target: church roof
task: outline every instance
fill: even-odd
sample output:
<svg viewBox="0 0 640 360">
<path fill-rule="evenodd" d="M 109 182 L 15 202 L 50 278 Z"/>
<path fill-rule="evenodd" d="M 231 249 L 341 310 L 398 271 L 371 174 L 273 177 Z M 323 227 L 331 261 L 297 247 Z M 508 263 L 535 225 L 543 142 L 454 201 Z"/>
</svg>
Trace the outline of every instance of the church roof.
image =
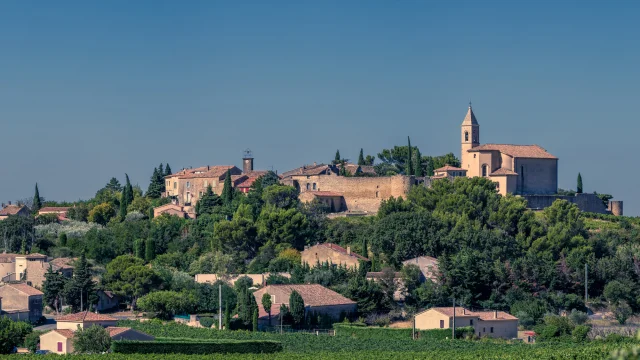
<svg viewBox="0 0 640 360">
<path fill-rule="evenodd" d="M 468 111 L 463 121 L 462 125 L 478 125 L 478 123 L 472 109 L 471 104 L 468 109 Z"/>
<path fill-rule="evenodd" d="M 490 176 L 503 176 L 518 175 L 517 173 L 509 169 L 503 168 L 499 168 L 490 174 Z"/>
<path fill-rule="evenodd" d="M 554 159 L 558 158 L 549 153 L 543 148 L 537 145 L 522 145 L 500 144 L 483 144 L 468 150 L 469 152 L 492 151 L 497 151 L 513 157 L 522 158 L 531 158 Z"/>
<path fill-rule="evenodd" d="M 467 171 L 467 170 L 447 164 L 445 166 L 434 170 L 434 172 L 455 171 Z"/>
</svg>

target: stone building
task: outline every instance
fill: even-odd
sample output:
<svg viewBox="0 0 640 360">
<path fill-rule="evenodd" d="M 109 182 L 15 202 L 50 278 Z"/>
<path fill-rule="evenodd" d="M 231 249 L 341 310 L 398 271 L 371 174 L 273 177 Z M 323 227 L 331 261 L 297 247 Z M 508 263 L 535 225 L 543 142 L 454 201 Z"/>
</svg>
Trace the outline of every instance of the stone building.
<svg viewBox="0 0 640 360">
<path fill-rule="evenodd" d="M 38 216 L 43 215 L 49 214 L 53 214 L 57 215 L 58 221 L 64 221 L 68 220 L 67 215 L 67 213 L 70 208 L 71 207 L 44 207 L 39 210 L 38 211 Z"/>
<path fill-rule="evenodd" d="M 365 214 L 375 214 L 383 200 L 393 197 L 405 197 L 411 186 L 415 184 L 415 180 L 413 176 L 398 175 L 394 176 L 340 176 L 339 168 L 333 165 L 315 164 L 308 165 L 283 173 L 281 183 L 294 187 L 300 191 L 300 200 L 306 202 L 317 199 L 333 208 L 333 212 L 359 212 Z"/>
<path fill-rule="evenodd" d="M 345 266 L 351 268 L 358 268 L 361 260 L 367 262 L 371 260 L 361 255 L 352 252 L 350 247 L 344 248 L 335 244 L 329 243 L 324 243 L 304 248 L 306 249 L 301 252 L 301 260 L 302 264 L 306 263 L 312 267 L 325 262 L 332 264 Z"/>
<path fill-rule="evenodd" d="M 232 187 L 244 193 L 248 192 L 253 182 L 261 176 L 267 173 L 267 171 L 258 171 L 253 169 L 254 158 L 249 150 L 245 150 L 243 158 L 243 168 L 242 170 L 233 165 L 213 166 L 203 166 L 203 167 L 183 169 L 171 175 L 165 176 L 165 184 L 166 190 L 162 196 L 171 198 L 173 204 L 184 207 L 180 210 L 187 214 L 196 212 L 194 210 L 197 202 L 203 194 L 207 191 L 207 187 L 211 186 L 214 193 L 220 195 L 224 188 L 224 184 L 228 171 L 231 176 Z"/>
<path fill-rule="evenodd" d="M 469 177 L 475 177 L 479 176 L 486 177 L 495 182 L 499 193 L 503 195 L 509 193 L 525 195 L 532 194 L 538 195 L 545 194 L 556 194 L 558 186 L 558 158 L 552 155 L 538 145 L 484 144 L 480 144 L 480 127 L 470 104 L 470 106 L 461 126 L 461 168 L 466 170 Z"/>
<path fill-rule="evenodd" d="M 33 286 L 40 288 L 44 280 L 44 276 L 50 265 L 54 271 L 60 271 L 65 277 L 72 277 L 73 267 L 67 263 L 61 262 L 56 259 L 49 261 L 47 255 L 37 254 L 29 254 L 25 255 L 19 254 L 10 254 L 4 253 L 0 255 L 0 282 L 20 281 L 24 281 Z"/>
<path fill-rule="evenodd" d="M 116 326 L 117 322 L 116 318 L 107 315 L 94 313 L 87 311 L 65 315 L 56 318 L 56 325 L 57 329 L 63 329 L 76 330 L 78 327 L 83 328 L 87 328 L 94 325 L 102 326 L 103 327 Z"/>
<path fill-rule="evenodd" d="M 15 320 L 20 320 L 32 322 L 36 322 L 42 317 L 43 303 L 43 293 L 37 289 L 26 284 L 20 283 L 11 283 L 0 286 L 0 298 L 2 298 L 2 309 L 3 315 L 9 316 Z M 11 314 L 20 314 L 17 319 Z M 27 319 L 19 317 L 27 315 Z"/>
<path fill-rule="evenodd" d="M 334 291 L 317 284 L 302 284 L 300 285 L 270 285 L 258 290 L 253 293 L 259 308 L 259 324 L 262 326 L 268 325 L 269 315 L 262 305 L 262 298 L 265 293 L 270 295 L 272 303 L 271 312 L 271 320 L 272 324 L 279 324 L 279 311 L 282 304 L 289 306 L 289 297 L 294 290 L 300 294 L 304 302 L 306 312 L 329 315 L 335 320 L 339 319 L 341 315 L 346 315 L 355 313 L 357 309 L 357 303 L 341 295 Z"/>
<path fill-rule="evenodd" d="M 26 206 L 22 205 L 13 205 L 9 201 L 8 205 L 2 204 L 2 209 L 0 209 L 0 220 L 3 220 L 12 215 L 27 216 L 30 214 L 29 210 Z"/>
<path fill-rule="evenodd" d="M 518 324 L 518 318 L 502 311 L 473 311 L 460 307 L 455 307 L 455 327 L 457 328 L 470 326 L 474 328 L 474 333 L 480 337 L 486 337 L 510 339 L 517 338 Z M 442 329 L 448 329 L 452 327 L 454 322 L 454 307 L 436 307 L 424 311 L 415 315 L 415 327 L 419 330 Z"/>
</svg>

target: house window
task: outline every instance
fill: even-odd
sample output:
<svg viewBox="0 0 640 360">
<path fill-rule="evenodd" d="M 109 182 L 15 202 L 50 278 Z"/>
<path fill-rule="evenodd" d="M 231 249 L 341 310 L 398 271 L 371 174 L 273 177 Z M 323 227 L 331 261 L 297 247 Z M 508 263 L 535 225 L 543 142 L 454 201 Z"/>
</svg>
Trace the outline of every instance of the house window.
<svg viewBox="0 0 640 360">
<path fill-rule="evenodd" d="M 276 299 L 275 295 L 271 295 L 271 300 L 272 304 L 275 304 L 276 303 Z"/>
<path fill-rule="evenodd" d="M 500 188 L 500 183 L 498 182 L 494 183 L 496 184 L 496 189 L 499 190 Z"/>
<path fill-rule="evenodd" d="M 470 326 L 473 326 L 473 319 L 470 319 Z"/>
<path fill-rule="evenodd" d="M 475 153 L 473 157 L 476 158 L 476 154 Z"/>
<path fill-rule="evenodd" d="M 375 196 L 377 199 L 379 197 L 379 193 L 380 192 L 376 191 Z"/>
<path fill-rule="evenodd" d="M 469 140 L 469 134 L 466 130 L 465 132 L 465 142 L 468 142 Z"/>
<path fill-rule="evenodd" d="M 62 352 L 63 350 L 63 343 L 61 342 L 57 342 L 57 350 L 58 352 Z"/>
<path fill-rule="evenodd" d="M 494 331 L 494 327 L 490 327 L 490 333 L 493 333 Z"/>
<path fill-rule="evenodd" d="M 486 177 L 488 172 L 488 167 L 485 163 L 483 166 L 482 164 L 482 177 Z"/>
<path fill-rule="evenodd" d="M 186 188 L 190 188 L 190 182 L 188 182 L 190 181 L 186 182 Z"/>
<path fill-rule="evenodd" d="M 199 193 L 200 198 L 201 197 L 203 196 L 203 192 L 201 190 Z"/>
<path fill-rule="evenodd" d="M 207 187 L 208 186 L 208 182 L 206 179 L 204 182 L 204 186 Z"/>
<path fill-rule="evenodd" d="M 310 185 L 308 182 L 306 185 L 306 190 L 310 190 Z"/>
<path fill-rule="evenodd" d="M 483 333 L 486 332 L 486 328 L 483 327 Z"/>
<path fill-rule="evenodd" d="M 313 190 L 316 190 L 316 183 L 313 183 Z"/>
<path fill-rule="evenodd" d="M 444 328 L 444 320 L 440 320 L 440 328 Z"/>
<path fill-rule="evenodd" d="M 177 182 L 174 182 L 173 184 L 173 188 L 176 189 L 177 187 Z"/>
</svg>

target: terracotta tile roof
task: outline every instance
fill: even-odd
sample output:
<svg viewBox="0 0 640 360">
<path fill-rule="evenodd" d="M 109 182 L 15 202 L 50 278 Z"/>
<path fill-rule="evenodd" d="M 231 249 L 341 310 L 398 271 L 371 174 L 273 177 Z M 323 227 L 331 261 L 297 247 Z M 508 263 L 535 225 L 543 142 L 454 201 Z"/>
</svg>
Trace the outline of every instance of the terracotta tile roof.
<svg viewBox="0 0 640 360">
<path fill-rule="evenodd" d="M 11 283 L 9 284 L 5 284 L 4 286 L 12 288 L 25 294 L 29 296 L 34 296 L 43 295 L 43 292 L 33 287 L 23 283 Z"/>
<path fill-rule="evenodd" d="M 490 176 L 509 176 L 518 175 L 517 173 L 509 169 L 503 168 L 499 168 L 490 174 Z"/>
<path fill-rule="evenodd" d="M 558 158 L 549 153 L 543 148 L 537 145 L 522 145 L 500 144 L 483 144 L 468 150 L 469 152 L 490 151 L 498 151 L 513 157 L 526 158 L 533 158 L 556 159 Z"/>
<path fill-rule="evenodd" d="M 49 263 L 56 267 L 60 269 L 73 269 L 74 267 L 75 266 L 71 265 L 73 263 L 78 259 L 76 258 L 65 257 L 63 258 L 58 258 L 52 259 Z"/>
<path fill-rule="evenodd" d="M 361 168 L 361 172 L 365 174 L 376 174 L 374 166 L 370 165 L 361 165 L 360 168 Z"/>
<path fill-rule="evenodd" d="M 299 168 L 288 171 L 282 174 L 283 177 L 287 177 L 297 175 L 309 176 L 318 175 L 329 173 L 337 174 L 337 168 L 332 165 L 320 164 L 315 165 L 306 165 Z"/>
<path fill-rule="evenodd" d="M 257 302 L 261 305 L 261 300 L 264 293 L 275 295 L 275 304 L 279 305 L 283 303 L 288 304 L 290 294 L 294 291 L 294 290 L 300 294 L 304 301 L 305 306 L 319 306 L 348 305 L 355 304 L 357 303 L 341 295 L 334 291 L 317 284 L 303 284 L 299 285 L 269 285 L 261 289 L 254 292 Z"/>
<path fill-rule="evenodd" d="M 37 212 L 40 214 L 44 213 L 59 212 L 66 212 L 71 208 L 69 207 L 43 207 Z"/>
<path fill-rule="evenodd" d="M 446 164 L 445 166 L 434 170 L 434 172 L 438 172 L 453 171 L 464 171 L 466 172 L 467 170 L 457 167 Z"/>
<path fill-rule="evenodd" d="M 455 307 L 455 313 L 456 317 L 477 317 L 482 320 L 488 321 L 489 320 L 497 321 L 502 320 L 515 320 L 519 319 L 514 316 L 503 311 L 497 311 L 497 318 L 495 311 L 473 311 L 459 307 Z M 450 317 L 454 316 L 453 315 L 453 307 L 434 307 L 425 311 L 433 310 Z"/>
<path fill-rule="evenodd" d="M 232 165 L 226 165 L 222 166 L 207 166 L 196 168 L 184 169 L 171 175 L 166 176 L 165 178 L 169 178 L 176 177 L 179 179 L 202 178 L 219 178 L 226 174 L 227 171 L 236 167 Z"/>
<path fill-rule="evenodd" d="M 106 327 L 107 332 L 108 332 L 110 337 L 113 337 L 123 333 L 131 329 L 132 328 L 126 327 Z"/>
<path fill-rule="evenodd" d="M 73 338 L 74 336 L 74 331 L 69 329 L 54 329 L 56 330 L 51 330 L 58 333 L 66 338 Z"/>
<path fill-rule="evenodd" d="M 56 321 L 61 322 L 59 321 L 68 322 L 78 322 L 105 321 L 117 321 L 117 319 L 107 315 L 102 314 L 98 314 L 87 311 L 66 315 L 56 318 Z"/>
<path fill-rule="evenodd" d="M 318 197 L 343 197 L 343 193 L 338 192 L 326 191 L 312 191 L 308 193 L 310 193 Z"/>
<path fill-rule="evenodd" d="M 348 255 L 347 249 L 344 248 L 338 245 L 331 243 L 325 243 L 317 245 L 319 246 L 323 246 L 331 249 L 335 251 L 343 254 Z M 361 260 L 365 261 L 369 261 L 369 259 L 356 253 L 352 251 L 350 255 L 350 256 L 355 257 Z"/>
<path fill-rule="evenodd" d="M 243 175 L 248 176 L 244 180 L 235 185 L 238 188 L 247 188 L 251 187 L 254 182 L 260 177 L 266 174 L 268 172 L 266 171 L 252 171 L 248 173 Z"/>
<path fill-rule="evenodd" d="M 11 205 L 7 205 L 7 206 L 0 210 L 0 216 L 5 216 L 14 215 L 18 214 L 21 210 L 25 208 L 25 206 Z"/>
</svg>

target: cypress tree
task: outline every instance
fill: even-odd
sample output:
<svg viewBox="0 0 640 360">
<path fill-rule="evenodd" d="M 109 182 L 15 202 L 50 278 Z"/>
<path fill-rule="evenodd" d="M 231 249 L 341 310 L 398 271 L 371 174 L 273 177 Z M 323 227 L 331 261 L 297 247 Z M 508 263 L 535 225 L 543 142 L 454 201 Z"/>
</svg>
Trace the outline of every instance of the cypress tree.
<svg viewBox="0 0 640 360">
<path fill-rule="evenodd" d="M 341 156 L 339 150 L 337 150 L 335 156 L 333 163 L 335 164 L 339 164 L 341 161 Z"/>
<path fill-rule="evenodd" d="M 154 209 L 152 206 L 149 210 L 149 214 L 148 215 L 149 219 L 153 219 L 154 217 Z"/>
<path fill-rule="evenodd" d="M 303 322 L 305 315 L 305 308 L 304 301 L 301 296 L 298 292 L 294 290 L 290 295 L 289 300 L 289 310 L 294 320 L 294 324 L 299 325 Z"/>
<path fill-rule="evenodd" d="M 134 255 L 139 258 L 144 260 L 145 258 L 145 241 L 142 239 L 136 239 L 134 243 Z"/>
<path fill-rule="evenodd" d="M 149 198 L 160 198 L 161 196 L 161 186 L 158 181 L 159 177 L 159 173 L 157 167 L 156 169 L 155 167 L 152 175 L 150 179 L 150 183 L 147 192 L 146 196 Z"/>
<path fill-rule="evenodd" d="M 233 191 L 231 179 L 231 175 L 230 170 L 227 170 L 227 172 L 225 178 L 224 185 L 222 193 L 222 199 L 224 204 L 226 205 L 230 205 L 233 199 Z"/>
<path fill-rule="evenodd" d="M 42 290 L 44 294 L 44 302 L 58 313 L 62 304 L 61 302 L 61 298 L 63 294 L 65 284 L 67 280 L 58 270 L 54 272 L 50 264 L 48 271 L 44 276 L 45 280 L 43 282 L 42 286 Z"/>
<path fill-rule="evenodd" d="M 33 202 L 33 211 L 36 212 L 41 209 L 42 205 L 41 200 L 39 193 L 38 185 L 36 182 L 35 188 L 35 192 Z"/>
<path fill-rule="evenodd" d="M 58 240 L 58 246 L 62 247 L 66 247 L 67 243 L 67 237 L 66 233 L 62 232 L 63 233 L 60 233 Z"/>
<path fill-rule="evenodd" d="M 146 240 L 145 245 L 145 260 L 148 262 L 152 261 L 155 257 L 155 246 L 153 238 L 150 237 Z"/>
<path fill-rule="evenodd" d="M 405 175 L 407 175 L 408 176 L 413 174 L 412 161 L 413 163 L 412 151 L 411 144 L 409 136 L 408 137 L 408 156 L 406 162 Z"/>
<path fill-rule="evenodd" d="M 130 180 L 127 173 L 126 175 L 125 173 L 126 180 L 125 189 L 127 193 L 126 202 L 127 202 L 127 206 L 131 204 L 134 199 L 134 195 L 133 188 L 130 182 Z"/>
<path fill-rule="evenodd" d="M 253 312 L 252 319 L 252 330 L 255 332 L 259 331 L 258 330 L 258 310 L 256 307 Z"/>
<path fill-rule="evenodd" d="M 421 162 L 421 154 L 419 150 L 420 149 L 416 149 L 415 159 L 414 170 L 414 174 L 416 177 L 420 177 L 424 176 L 424 174 Z"/>
<path fill-rule="evenodd" d="M 577 182 L 577 186 L 576 193 L 580 194 L 583 193 L 583 184 L 582 180 L 581 173 L 578 174 Z"/>
<path fill-rule="evenodd" d="M 172 175 L 172 171 L 169 164 L 167 163 L 165 167 L 165 170 L 164 175 L 167 176 Z"/>
<path fill-rule="evenodd" d="M 363 151 L 363 150 L 361 147 L 358 159 L 358 165 L 366 165 L 365 162 Z"/>
<path fill-rule="evenodd" d="M 161 193 L 164 193 L 166 190 L 166 185 L 164 179 L 165 174 L 165 170 L 163 168 L 163 164 L 161 163 L 158 169 L 158 171 L 157 182 L 160 189 Z"/>
<path fill-rule="evenodd" d="M 225 330 L 230 330 L 230 326 L 231 316 L 230 309 L 228 305 L 228 303 L 225 307 L 224 320 L 224 326 Z"/>
</svg>

